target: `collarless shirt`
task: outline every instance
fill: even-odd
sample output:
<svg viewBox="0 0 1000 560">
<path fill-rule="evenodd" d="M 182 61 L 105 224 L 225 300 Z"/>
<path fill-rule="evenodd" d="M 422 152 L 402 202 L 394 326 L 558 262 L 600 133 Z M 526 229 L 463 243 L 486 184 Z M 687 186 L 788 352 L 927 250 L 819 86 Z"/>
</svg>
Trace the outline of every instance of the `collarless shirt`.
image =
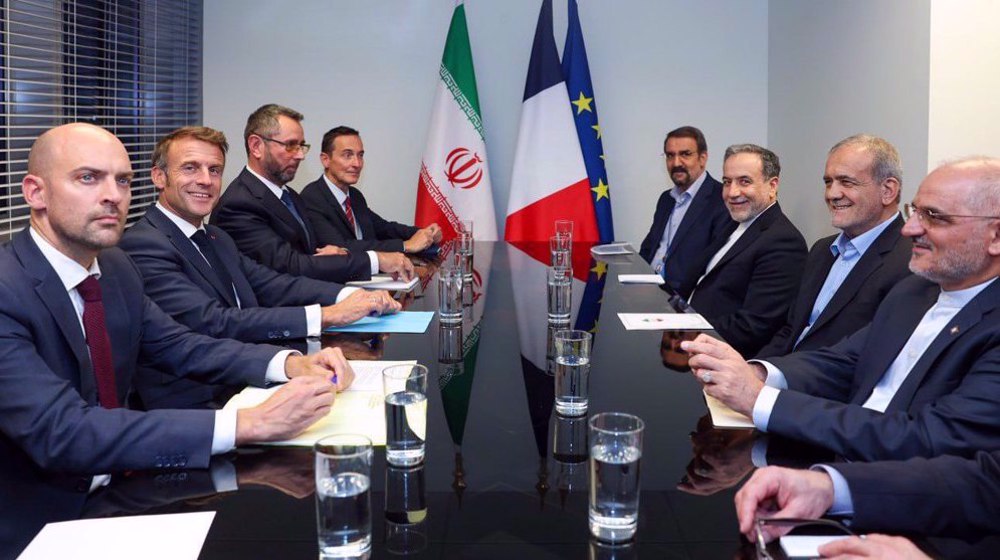
<svg viewBox="0 0 1000 560">
<path fill-rule="evenodd" d="M 808 333 L 847 277 L 875 241 L 892 223 L 899 216 L 898 212 L 891 217 L 873 228 L 853 238 L 849 238 L 842 232 L 829 248 L 835 259 L 815 300 L 806 326 L 795 342 L 794 349 Z"/>
<path fill-rule="evenodd" d="M 696 181 L 688 188 L 682 191 L 676 186 L 669 190 L 668 193 L 676 202 L 668 217 L 660 243 L 653 257 L 654 269 L 658 274 L 663 274 L 664 262 L 668 252 L 676 236 L 677 231 L 691 205 L 690 203 L 697 194 L 707 177 L 707 171 L 703 171 Z"/>
<path fill-rule="evenodd" d="M 332 182 L 324 173 L 322 178 L 336 199 L 342 210 L 346 213 L 345 203 L 350 195 Z M 362 239 L 362 237 L 356 214 L 355 213 L 354 226 L 354 235 L 356 239 Z"/>
<path fill-rule="evenodd" d="M 707 276 L 743 235 L 756 220 L 770 209 L 777 202 L 775 201 L 757 215 L 747 221 L 739 223 L 737 227 L 730 235 L 726 242 L 713 256 L 706 267 L 705 271 L 698 280 L 695 287 L 688 299 L 689 304 L 692 299 L 697 287 L 703 279 Z"/>
</svg>

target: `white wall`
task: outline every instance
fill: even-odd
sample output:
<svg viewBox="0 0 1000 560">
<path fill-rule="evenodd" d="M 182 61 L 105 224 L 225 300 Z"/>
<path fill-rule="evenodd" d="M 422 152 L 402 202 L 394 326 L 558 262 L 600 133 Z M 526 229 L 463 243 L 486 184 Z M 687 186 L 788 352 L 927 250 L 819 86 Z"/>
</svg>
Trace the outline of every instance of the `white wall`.
<svg viewBox="0 0 1000 560">
<path fill-rule="evenodd" d="M 204 124 L 225 130 L 233 146 L 226 174 L 227 184 L 245 163 L 241 134 L 248 113 L 265 102 L 283 103 L 305 113 L 306 140 L 318 145 L 322 132 L 339 123 L 361 130 L 367 154 L 362 185 L 371 204 L 386 217 L 411 222 L 415 203 L 417 174 L 452 3 L 446 0 L 361 2 L 302 0 L 292 3 L 261 0 L 212 0 L 205 2 L 204 81 Z M 656 198 L 669 182 L 660 155 L 665 132 L 684 123 L 700 126 L 706 134 L 710 149 L 709 172 L 719 176 L 723 147 L 736 142 L 765 142 L 768 137 L 768 8 L 765 2 L 660 0 L 578 1 L 601 122 L 618 239 L 640 240 L 648 228 Z M 536 0 L 468 0 L 466 6 L 499 223 L 503 225 L 526 70 L 540 2 Z M 292 185 L 299 189 L 322 173 L 317 151 L 312 152 Z M 556 39 L 561 50 L 565 32 L 566 0 L 554 0 Z"/>
<path fill-rule="evenodd" d="M 996 31 L 996 24 L 1000 19 L 1000 2 L 993 0 L 931 0 L 931 11 L 929 123 L 928 170 L 933 169 L 943 160 L 974 154 L 982 154 L 1000 157 L 1000 112 L 998 108 L 998 94 L 1000 90 L 1000 35 Z"/>
<path fill-rule="evenodd" d="M 910 200 L 927 167 L 930 8 L 928 0 L 845 0 L 834 2 L 815 0 L 771 0 L 769 19 L 769 112 L 768 143 L 782 161 L 782 178 L 779 196 L 783 208 L 809 242 L 836 231 L 831 227 L 824 203 L 822 178 L 827 152 L 840 139 L 863 132 L 882 136 L 894 144 L 900 152 L 904 169 L 903 203 Z"/>
</svg>

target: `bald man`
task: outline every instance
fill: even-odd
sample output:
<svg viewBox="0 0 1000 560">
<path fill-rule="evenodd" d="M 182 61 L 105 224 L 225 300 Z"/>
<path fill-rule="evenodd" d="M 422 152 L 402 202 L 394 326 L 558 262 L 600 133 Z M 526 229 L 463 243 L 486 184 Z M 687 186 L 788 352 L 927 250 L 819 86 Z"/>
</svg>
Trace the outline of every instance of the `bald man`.
<svg viewBox="0 0 1000 560">
<path fill-rule="evenodd" d="M 193 333 L 172 320 L 144 296 L 141 277 L 130 260 L 115 246 L 124 230 L 133 173 L 124 145 L 113 135 L 94 125 L 75 123 L 54 128 L 37 139 L 29 155 L 29 168 L 21 187 L 30 211 L 30 225 L 0 251 L 0 394 L 0 437 L 21 448 L 42 468 L 88 474 L 151 468 L 206 468 L 211 454 L 226 452 L 235 445 L 293 437 L 327 413 L 334 399 L 332 376 L 345 385 L 354 376 L 340 352 L 329 350 L 307 357 L 274 347 L 219 340 Z M 267 382 L 290 381 L 262 405 L 237 411 L 173 410 L 142 412 L 124 409 L 140 353 L 150 364 L 175 374 L 195 376 L 210 382 L 263 385 Z"/>
</svg>

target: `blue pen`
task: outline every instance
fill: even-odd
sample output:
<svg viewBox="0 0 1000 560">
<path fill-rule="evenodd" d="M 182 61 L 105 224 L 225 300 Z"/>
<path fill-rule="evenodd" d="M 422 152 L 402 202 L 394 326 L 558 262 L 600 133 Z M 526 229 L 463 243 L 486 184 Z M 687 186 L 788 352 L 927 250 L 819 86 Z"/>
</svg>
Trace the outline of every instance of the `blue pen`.
<svg viewBox="0 0 1000 560">
<path fill-rule="evenodd" d="M 331 383 L 334 385 L 336 385 L 338 381 L 338 377 L 335 371 L 332 376 L 330 378 Z"/>
</svg>

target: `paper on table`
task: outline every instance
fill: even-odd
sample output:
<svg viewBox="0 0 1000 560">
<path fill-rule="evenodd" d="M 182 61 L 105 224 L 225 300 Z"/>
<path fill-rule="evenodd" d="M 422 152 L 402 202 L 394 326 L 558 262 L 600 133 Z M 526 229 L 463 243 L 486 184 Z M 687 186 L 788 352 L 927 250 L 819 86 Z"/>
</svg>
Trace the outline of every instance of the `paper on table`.
<svg viewBox="0 0 1000 560">
<path fill-rule="evenodd" d="M 635 253 L 635 249 L 627 242 L 619 242 L 593 246 L 590 251 L 596 255 L 622 255 Z"/>
<path fill-rule="evenodd" d="M 381 376 L 382 370 L 392 365 L 415 364 L 417 361 L 361 361 L 351 360 L 350 363 L 356 374 L 355 382 L 345 391 L 337 395 L 335 402 L 327 416 L 321 419 L 301 434 L 288 440 L 264 443 L 261 445 L 290 446 L 312 446 L 320 439 L 329 435 L 341 433 L 351 433 L 364 435 L 370 439 L 374 445 L 385 445 L 386 437 L 386 429 L 384 413 L 384 400 Z M 259 405 L 274 393 L 279 387 L 265 389 L 248 387 L 230 399 L 223 408 L 245 408 Z"/>
<path fill-rule="evenodd" d="M 197 559 L 216 512 L 205 512 L 88 519 L 47 524 L 35 537 L 18 559 L 25 560 L 49 560 L 53 558 L 72 558 L 76 560 L 130 560 L 135 558 L 172 560 Z"/>
<path fill-rule="evenodd" d="M 402 311 L 398 313 L 376 317 L 365 317 L 348 325 L 337 327 L 327 327 L 323 332 L 363 332 L 386 333 L 422 333 L 426 331 L 429 324 L 434 315 L 434 311 Z"/>
<path fill-rule="evenodd" d="M 710 323 L 699 314 L 689 313 L 618 313 L 619 318 L 627 330 L 707 330 L 713 328 Z"/>
<path fill-rule="evenodd" d="M 619 274 L 618 277 L 619 282 L 623 284 L 650 284 L 661 285 L 665 283 L 663 277 L 657 274 Z"/>
<path fill-rule="evenodd" d="M 755 426 L 750 418 L 733 410 L 717 399 L 703 392 L 705 400 L 711 414 L 713 425 L 717 428 L 755 428 Z"/>
<path fill-rule="evenodd" d="M 819 557 L 818 548 L 830 542 L 850 537 L 843 535 L 813 536 L 801 535 L 787 535 L 780 538 L 780 544 L 787 557 L 792 558 L 799 558 L 801 557 L 814 558 Z"/>
<path fill-rule="evenodd" d="M 411 291 L 417 284 L 419 279 L 415 276 L 408 281 L 398 280 L 393 280 L 391 276 L 383 275 L 374 275 L 370 280 L 360 281 L 351 281 L 347 283 L 348 286 L 361 287 L 368 289 L 379 289 L 397 291 Z"/>
</svg>

